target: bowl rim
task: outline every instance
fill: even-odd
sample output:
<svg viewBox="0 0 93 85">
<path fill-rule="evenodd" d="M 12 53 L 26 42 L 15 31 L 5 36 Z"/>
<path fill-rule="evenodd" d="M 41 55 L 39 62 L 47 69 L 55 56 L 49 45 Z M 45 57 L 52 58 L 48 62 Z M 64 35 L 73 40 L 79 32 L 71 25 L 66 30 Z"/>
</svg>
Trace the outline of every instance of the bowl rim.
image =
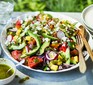
<svg viewBox="0 0 93 85">
<path fill-rule="evenodd" d="M 10 60 L 6 58 L 0 58 L 1 59 L 3 59 L 7 61 L 12 63 L 13 65 L 14 66 L 8 65 L 9 67 L 13 67 L 13 71 L 14 71 L 12 75 L 6 78 L 2 79 L 0 79 L 0 82 L 5 81 L 13 77 L 14 75 L 15 77 L 16 71 L 16 67 L 14 63 Z M 6 63 L 5 65 L 7 65 Z"/>
<path fill-rule="evenodd" d="M 84 23 L 88 28 L 87 27 L 88 30 L 93 32 L 93 28 L 90 26 L 88 25 L 90 24 L 87 24 L 84 17 L 86 12 L 91 8 L 93 7 L 93 4 L 88 6 L 82 11 L 81 16 L 81 17 Z"/>
<path fill-rule="evenodd" d="M 66 72 L 67 71 L 73 70 L 76 69 L 79 66 L 79 63 L 67 69 L 59 70 L 59 71 L 43 71 L 43 70 L 37 70 L 37 69 L 34 69 L 24 65 L 19 65 L 29 70 L 31 70 L 36 72 L 41 72 L 41 73 L 60 73 L 60 72 Z M 46 12 L 44 11 L 44 13 L 50 13 L 50 14 L 60 14 L 62 16 L 66 17 L 66 18 L 70 18 L 68 20 L 71 19 L 71 21 L 78 22 L 79 27 L 81 25 L 82 25 L 80 22 L 75 19 L 69 16 L 66 15 L 65 14 L 57 13 L 56 12 Z M 18 61 L 17 61 L 14 58 L 12 58 L 12 56 L 8 52 L 6 52 L 6 49 L 4 49 L 4 44 L 3 43 L 2 40 L 1 40 L 1 45 L 4 51 L 8 57 L 12 60 L 13 60 L 13 62 L 18 63 Z M 1 33 L 1 39 L 3 36 L 2 35 L 3 35 L 3 33 L 6 30 L 9 23 L 4 27 L 5 29 L 3 29 L 2 33 Z M 89 58 L 89 55 L 86 56 L 85 58 L 86 61 Z M 85 29 L 87 33 L 87 31 L 90 37 L 90 34 L 88 30 Z M 26 13 L 19 16 L 22 16 L 26 14 L 29 14 L 29 13 Z M 32 13 L 35 13 L 38 14 L 39 12 L 32 12 Z M 10 21 L 11 24 L 11 21 Z M 30 13 L 31 14 L 31 13 Z M 17 18 L 17 17 L 16 17 Z"/>
</svg>

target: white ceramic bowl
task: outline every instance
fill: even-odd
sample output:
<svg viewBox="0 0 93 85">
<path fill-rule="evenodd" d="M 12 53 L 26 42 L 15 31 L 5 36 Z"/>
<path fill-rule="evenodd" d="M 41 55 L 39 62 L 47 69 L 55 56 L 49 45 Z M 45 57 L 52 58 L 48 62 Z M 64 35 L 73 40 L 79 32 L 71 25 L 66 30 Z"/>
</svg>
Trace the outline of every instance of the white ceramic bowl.
<svg viewBox="0 0 93 85">
<path fill-rule="evenodd" d="M 11 61 L 5 58 L 0 58 L 0 64 L 4 64 L 9 66 L 12 67 L 14 72 L 13 73 L 10 77 L 4 79 L 0 79 L 0 85 L 8 84 L 9 83 L 15 78 L 16 70 L 15 64 Z"/>
<path fill-rule="evenodd" d="M 91 32 L 93 32 L 93 4 L 85 8 L 82 12 L 81 16 L 84 23 L 87 27 L 87 29 Z"/>
<path fill-rule="evenodd" d="M 48 73 L 56 73 L 69 71 L 74 69 L 78 67 L 79 65 L 79 63 L 75 65 L 70 68 L 57 71 L 48 71 L 38 70 L 30 68 L 29 67 L 24 65 L 20 65 L 20 71 L 21 71 L 30 76 L 32 76 L 31 72 L 33 71 L 37 72 Z M 12 57 L 5 44 L 6 38 L 6 32 L 8 31 L 6 31 L 9 26 L 11 26 L 11 24 L 16 20 L 14 19 L 10 21 L 9 21 L 7 25 L 5 27 L 1 34 L 1 45 L 4 51 L 10 59 L 14 61 L 14 63 L 18 63 L 18 61 L 17 61 Z M 76 20 L 68 16 L 64 15 L 60 13 L 52 12 L 46 12 L 44 13 L 49 13 L 50 14 L 54 17 L 56 17 L 64 20 L 68 20 L 72 23 L 77 23 L 76 27 L 78 28 L 78 27 L 83 24 L 80 23 Z M 39 13 L 37 12 L 30 12 L 32 13 L 27 13 L 23 15 L 20 16 L 20 18 L 24 18 L 26 16 L 32 15 L 36 15 Z M 92 37 L 91 37 L 89 32 L 86 30 L 88 34 L 88 41 L 89 45 L 91 45 L 92 39 Z M 86 61 L 89 57 L 88 52 L 85 57 L 85 59 Z M 91 46 L 91 49 L 93 49 L 93 46 Z M 21 68 L 23 69 L 25 70 L 21 70 Z"/>
</svg>

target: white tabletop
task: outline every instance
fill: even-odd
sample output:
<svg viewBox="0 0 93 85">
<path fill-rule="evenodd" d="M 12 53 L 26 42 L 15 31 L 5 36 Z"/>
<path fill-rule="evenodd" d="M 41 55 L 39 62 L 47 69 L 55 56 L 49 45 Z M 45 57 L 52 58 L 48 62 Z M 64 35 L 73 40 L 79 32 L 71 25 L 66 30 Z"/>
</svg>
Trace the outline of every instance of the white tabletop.
<svg viewBox="0 0 93 85">
<path fill-rule="evenodd" d="M 47 80 L 43 80 L 41 79 L 43 78 L 47 76 L 43 76 L 43 74 L 41 74 L 42 76 L 42 78 L 41 78 L 38 78 L 39 72 L 36 79 L 36 76 L 35 78 L 31 77 L 30 78 L 30 79 L 21 84 L 19 84 L 19 80 L 22 78 L 26 77 L 26 75 L 17 70 L 16 74 L 20 77 L 18 78 L 16 78 L 10 83 L 7 85 L 93 85 L 93 64 L 91 60 L 89 58 L 87 62 L 86 61 L 87 65 L 87 72 L 85 74 L 81 74 L 78 69 L 78 68 L 73 71 L 72 70 L 70 74 L 70 72 L 64 73 L 60 74 L 62 75 L 58 74 L 54 74 L 58 76 L 54 76 L 57 78 L 54 78 L 54 82 L 52 78 L 52 81 L 48 80 L 51 78 L 49 76 Z M 78 13 L 72 12 L 73 13 L 69 12 L 71 13 L 67 12 L 63 13 L 65 12 L 61 13 L 69 16 L 77 20 L 82 23 L 81 17 L 81 13 Z M 16 13 L 13 13 L 12 17 L 14 17 L 23 13 L 14 12 Z M 3 54 L 1 54 L 5 56 L 7 55 Z M 1 28 L 3 27 L 2 25 Z"/>
</svg>

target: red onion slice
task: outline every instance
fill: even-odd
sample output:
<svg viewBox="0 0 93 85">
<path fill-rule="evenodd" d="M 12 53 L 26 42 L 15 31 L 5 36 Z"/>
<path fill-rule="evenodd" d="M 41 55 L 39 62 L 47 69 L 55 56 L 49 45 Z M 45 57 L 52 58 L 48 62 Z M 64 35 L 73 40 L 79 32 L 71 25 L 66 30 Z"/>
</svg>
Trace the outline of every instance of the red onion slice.
<svg viewBox="0 0 93 85">
<path fill-rule="evenodd" d="M 46 58 L 49 60 L 53 60 L 57 58 L 57 53 L 56 53 L 53 51 L 48 51 L 46 54 Z"/>
<path fill-rule="evenodd" d="M 7 37 L 7 41 L 11 42 L 13 38 L 13 36 L 12 35 L 8 35 Z"/>
<path fill-rule="evenodd" d="M 18 31 L 17 30 L 17 28 L 8 29 L 11 31 L 14 32 Z"/>
<path fill-rule="evenodd" d="M 64 32 L 63 32 L 59 30 L 57 33 L 57 37 L 60 39 L 62 39 L 62 37 L 66 37 L 65 36 Z"/>
</svg>

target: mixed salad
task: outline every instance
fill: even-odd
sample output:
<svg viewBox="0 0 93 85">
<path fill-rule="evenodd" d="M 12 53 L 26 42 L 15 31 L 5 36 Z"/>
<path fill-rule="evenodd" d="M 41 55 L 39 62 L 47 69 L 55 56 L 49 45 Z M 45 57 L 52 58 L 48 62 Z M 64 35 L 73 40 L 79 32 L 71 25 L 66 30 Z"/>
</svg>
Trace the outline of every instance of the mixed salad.
<svg viewBox="0 0 93 85">
<path fill-rule="evenodd" d="M 21 61 L 22 59 L 26 59 L 25 60 L 24 66 L 25 65 L 31 68 L 36 69 L 42 70 L 45 71 L 57 71 L 69 68 L 78 63 L 79 61 L 78 52 L 76 48 L 76 36 L 79 30 L 76 28 L 75 23 L 71 23 L 67 20 L 60 19 L 58 18 L 54 18 L 52 15 L 43 13 L 40 13 L 34 16 L 27 16 L 26 18 L 22 19 L 18 18 L 13 24 L 12 26 L 7 29 L 7 35 L 5 45 L 6 43 L 7 48 L 11 54 L 14 59 L 18 61 Z"/>
</svg>

